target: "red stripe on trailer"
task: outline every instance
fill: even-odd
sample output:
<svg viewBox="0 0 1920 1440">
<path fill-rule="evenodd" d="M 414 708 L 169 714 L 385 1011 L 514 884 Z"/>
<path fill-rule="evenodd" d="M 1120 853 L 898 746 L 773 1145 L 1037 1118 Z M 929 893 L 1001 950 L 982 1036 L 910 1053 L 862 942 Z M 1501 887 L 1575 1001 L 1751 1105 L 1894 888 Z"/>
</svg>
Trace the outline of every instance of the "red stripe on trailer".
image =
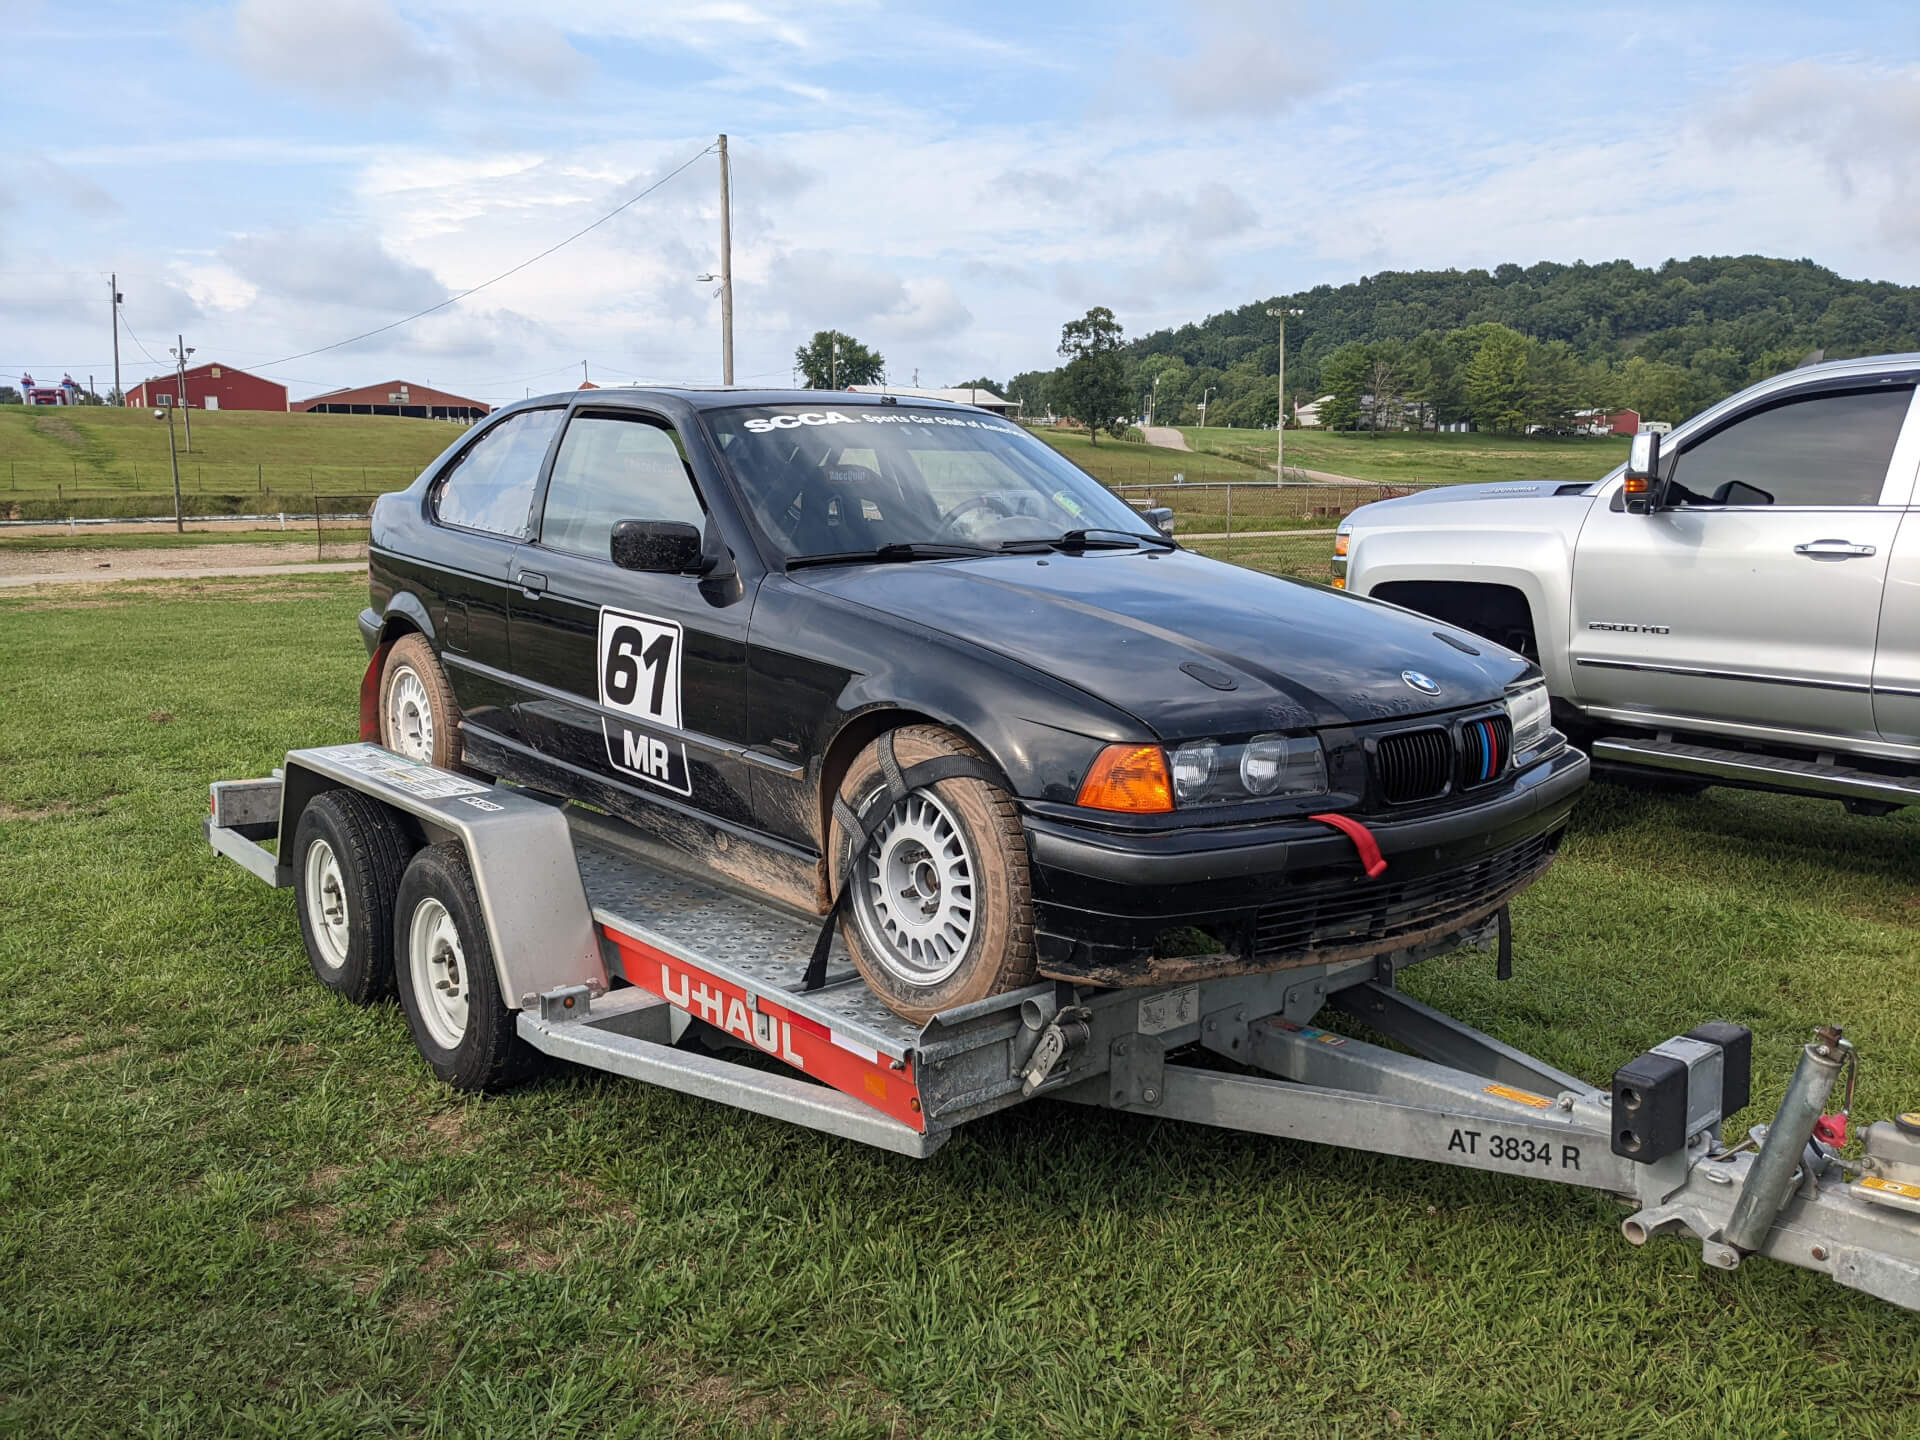
<svg viewBox="0 0 1920 1440">
<path fill-rule="evenodd" d="M 927 1127 L 911 1062 L 893 1062 L 853 1040 L 837 1038 L 828 1027 L 788 1009 L 764 993 L 750 1006 L 746 989 L 601 923 L 597 928 L 618 949 L 625 979 L 700 1019 L 922 1133 Z"/>
</svg>

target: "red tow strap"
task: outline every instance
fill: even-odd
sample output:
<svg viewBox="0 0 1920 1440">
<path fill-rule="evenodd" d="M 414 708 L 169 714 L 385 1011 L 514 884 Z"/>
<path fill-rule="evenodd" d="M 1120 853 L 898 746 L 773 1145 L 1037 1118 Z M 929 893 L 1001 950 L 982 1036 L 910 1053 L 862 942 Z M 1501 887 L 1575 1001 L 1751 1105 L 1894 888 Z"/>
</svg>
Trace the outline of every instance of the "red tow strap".
<svg viewBox="0 0 1920 1440">
<path fill-rule="evenodd" d="M 1352 841 L 1368 878 L 1378 878 L 1388 867 L 1375 839 L 1363 824 L 1347 816 L 1329 813 L 1310 815 L 1310 819 L 1327 824 L 1341 831 Z"/>
</svg>

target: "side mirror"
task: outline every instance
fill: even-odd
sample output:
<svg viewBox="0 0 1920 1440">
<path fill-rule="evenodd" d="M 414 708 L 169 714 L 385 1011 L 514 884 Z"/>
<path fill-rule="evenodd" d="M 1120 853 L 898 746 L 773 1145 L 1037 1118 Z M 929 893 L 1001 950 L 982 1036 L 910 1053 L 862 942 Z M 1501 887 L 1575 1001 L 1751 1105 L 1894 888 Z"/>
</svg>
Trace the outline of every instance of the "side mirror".
<svg viewBox="0 0 1920 1440">
<path fill-rule="evenodd" d="M 612 562 L 622 568 L 639 572 L 673 574 L 704 574 L 713 568 L 714 562 L 704 554 L 700 528 L 686 522 L 630 519 L 617 522 L 611 532 L 610 551 Z"/>
<path fill-rule="evenodd" d="M 1171 538 L 1175 530 L 1175 514 L 1171 506 L 1156 506 L 1143 510 L 1143 517 L 1154 529 Z"/>
<path fill-rule="evenodd" d="M 1657 502 L 1660 485 L 1660 437 L 1658 433 L 1643 430 L 1632 436 L 1623 489 L 1625 507 L 1630 513 L 1649 514 Z"/>
</svg>

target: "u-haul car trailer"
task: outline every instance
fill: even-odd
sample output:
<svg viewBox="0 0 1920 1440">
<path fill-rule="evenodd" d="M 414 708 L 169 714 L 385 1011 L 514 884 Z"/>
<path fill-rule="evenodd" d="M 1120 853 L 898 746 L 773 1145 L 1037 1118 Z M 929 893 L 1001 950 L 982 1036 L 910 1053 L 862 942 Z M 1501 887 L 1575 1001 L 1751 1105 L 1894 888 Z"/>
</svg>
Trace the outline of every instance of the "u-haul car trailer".
<svg viewBox="0 0 1920 1440">
<path fill-rule="evenodd" d="M 425 884 L 385 880 L 417 913 L 393 917 L 397 967 L 422 962 L 407 947 L 423 943 L 487 954 L 519 1038 L 544 1054 L 916 1157 L 931 1156 L 959 1124 L 1038 1097 L 1589 1187 L 1637 1207 L 1622 1228 L 1636 1246 L 1663 1232 L 1691 1232 L 1708 1264 L 1730 1270 L 1756 1254 L 1825 1273 L 1841 1284 L 1920 1310 L 1920 1114 L 1868 1127 L 1862 1161 L 1842 1159 L 1846 1114 L 1823 1115 L 1838 1083 L 1849 1098 L 1857 1056 L 1837 1027 L 1821 1027 L 1806 1047 L 1774 1121 L 1731 1148 L 1721 1144 L 1721 1119 L 1747 1104 L 1750 1034 L 1737 1025 L 1707 1025 L 1653 1047 L 1597 1089 L 1397 991 L 1394 974 L 1434 951 L 1158 988 L 1082 992 L 1050 982 L 967 1005 L 915 1026 L 881 1006 L 836 946 L 822 987 L 807 991 L 802 980 L 820 923 L 672 866 L 627 828 L 607 817 L 355 744 L 293 751 L 273 778 L 214 783 L 206 832 L 211 845 L 271 885 L 299 890 L 310 952 L 327 926 L 347 923 L 342 893 L 306 845 L 317 876 L 297 886 L 292 841 L 306 808 L 331 791 L 367 798 L 325 807 L 405 843 L 366 845 L 386 865 L 442 874 L 449 850 L 462 851 L 486 935 L 456 934 L 409 921 L 470 912 Z M 1314 1026 L 1326 1007 L 1357 1018 L 1411 1055 Z M 440 990 L 464 993 L 456 969 Z"/>
</svg>

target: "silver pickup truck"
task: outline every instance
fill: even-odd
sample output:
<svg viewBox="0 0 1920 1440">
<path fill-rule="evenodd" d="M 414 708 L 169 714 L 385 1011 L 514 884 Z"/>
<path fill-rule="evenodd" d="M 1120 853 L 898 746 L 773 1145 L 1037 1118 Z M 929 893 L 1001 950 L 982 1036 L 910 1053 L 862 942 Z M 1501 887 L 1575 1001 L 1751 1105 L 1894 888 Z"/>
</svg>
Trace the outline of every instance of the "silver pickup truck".
<svg viewBox="0 0 1920 1440">
<path fill-rule="evenodd" d="M 1628 771 L 1686 789 L 1721 784 L 1838 798 L 1856 812 L 1879 813 L 1920 801 L 1920 405 L 1920 353 L 1812 365 L 1756 384 L 1662 436 L 1637 435 L 1630 463 L 1596 482 L 1537 481 L 1446 487 L 1358 508 L 1338 529 L 1335 585 L 1440 618 L 1536 657 L 1545 673 L 1559 727 L 1589 747 L 1598 770 Z"/>
</svg>

